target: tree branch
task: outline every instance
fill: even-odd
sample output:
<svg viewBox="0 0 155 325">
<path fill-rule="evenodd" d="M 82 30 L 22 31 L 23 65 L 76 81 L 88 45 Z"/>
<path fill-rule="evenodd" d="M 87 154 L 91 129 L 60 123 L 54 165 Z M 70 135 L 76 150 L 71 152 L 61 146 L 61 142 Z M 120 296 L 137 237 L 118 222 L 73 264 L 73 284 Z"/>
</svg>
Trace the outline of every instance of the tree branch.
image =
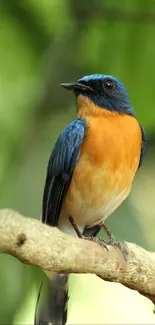
<svg viewBox="0 0 155 325">
<path fill-rule="evenodd" d="M 140 247 L 135 244 L 125 242 L 125 246 L 128 253 L 128 260 L 125 262 L 121 253 L 118 249 L 108 245 L 109 250 L 108 251 L 100 246 L 96 243 L 81 239 L 71 237 L 63 233 L 56 228 L 50 227 L 41 223 L 38 219 L 27 218 L 12 210 L 0 210 L 0 253 L 7 253 L 17 258 L 23 263 L 38 266 L 47 271 L 52 271 L 60 273 L 92 273 L 96 274 L 102 278 L 111 281 L 119 282 L 133 289 L 137 290 L 154 301 L 155 295 L 155 253 L 149 252 Z"/>
</svg>

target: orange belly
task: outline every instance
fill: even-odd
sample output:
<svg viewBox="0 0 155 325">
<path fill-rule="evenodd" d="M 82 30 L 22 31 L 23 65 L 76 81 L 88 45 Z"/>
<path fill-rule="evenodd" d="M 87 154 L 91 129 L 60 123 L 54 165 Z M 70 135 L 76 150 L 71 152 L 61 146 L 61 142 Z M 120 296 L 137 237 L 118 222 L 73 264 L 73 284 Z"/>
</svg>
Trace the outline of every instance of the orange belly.
<svg viewBox="0 0 155 325">
<path fill-rule="evenodd" d="M 81 148 L 81 152 L 79 160 L 73 174 L 72 180 L 63 204 L 62 213 L 61 211 L 62 218 L 70 215 L 74 218 L 78 225 L 82 225 L 93 226 L 100 223 L 103 223 L 106 219 L 122 202 L 130 193 L 133 180 L 139 164 L 141 148 L 141 131 L 138 123 L 134 117 L 127 115 L 123 115 L 108 113 L 108 116 L 92 117 L 87 117 L 88 130 Z"/>
</svg>

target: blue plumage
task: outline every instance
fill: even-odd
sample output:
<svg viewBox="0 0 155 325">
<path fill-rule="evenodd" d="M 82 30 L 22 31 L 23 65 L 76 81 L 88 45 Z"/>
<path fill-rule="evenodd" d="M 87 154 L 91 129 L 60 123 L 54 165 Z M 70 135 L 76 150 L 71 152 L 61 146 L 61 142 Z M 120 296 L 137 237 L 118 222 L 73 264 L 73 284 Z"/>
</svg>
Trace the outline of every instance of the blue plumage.
<svg viewBox="0 0 155 325">
<path fill-rule="evenodd" d="M 84 119 L 76 119 L 66 127 L 59 137 L 55 145 L 50 157 L 48 165 L 46 181 L 44 190 L 43 203 L 43 208 L 42 221 L 53 226 L 57 226 L 59 215 L 61 208 L 62 201 L 70 183 L 71 177 L 74 169 L 78 160 L 80 152 L 80 147 L 83 140 L 86 129 L 86 123 Z"/>
<path fill-rule="evenodd" d="M 133 108 L 131 104 L 129 96 L 126 88 L 120 80 L 113 76 L 109 75 L 97 74 L 93 74 L 95 75 L 89 75 L 79 79 L 78 82 L 83 84 L 88 85 L 93 89 L 96 91 L 92 92 L 88 91 L 88 92 L 84 94 L 86 95 L 96 104 L 101 108 L 105 108 L 111 111 L 116 111 L 122 113 L 133 115 L 135 115 L 134 112 Z M 113 83 L 113 88 L 109 89 L 111 88 L 106 87 L 106 83 L 109 81 L 112 85 Z M 81 93 L 84 93 L 83 90 Z M 78 96 L 79 92 L 77 92 Z"/>
<path fill-rule="evenodd" d="M 61 134 L 58 139 L 54 147 L 50 158 L 49 167 L 50 173 L 55 174 L 55 176 L 62 172 L 68 172 L 68 170 L 74 168 L 77 161 L 79 152 L 79 147 L 83 141 L 84 135 L 86 128 L 86 123 L 84 119 L 76 119 L 67 126 Z M 78 154 L 75 154 L 75 153 L 78 148 Z"/>
<path fill-rule="evenodd" d="M 141 130 L 142 134 L 142 140 L 141 151 L 140 160 L 138 168 L 139 169 L 142 164 L 142 163 L 144 159 L 145 153 L 147 145 L 147 141 L 145 132 L 143 127 L 140 125 Z"/>
<path fill-rule="evenodd" d="M 94 80 L 102 80 L 106 78 L 111 78 L 116 81 L 121 83 L 124 88 L 126 89 L 124 85 L 123 85 L 121 81 L 115 77 L 110 75 L 102 74 L 94 74 L 90 75 L 87 75 L 79 79 L 78 81 L 84 81 L 88 82 Z"/>
</svg>

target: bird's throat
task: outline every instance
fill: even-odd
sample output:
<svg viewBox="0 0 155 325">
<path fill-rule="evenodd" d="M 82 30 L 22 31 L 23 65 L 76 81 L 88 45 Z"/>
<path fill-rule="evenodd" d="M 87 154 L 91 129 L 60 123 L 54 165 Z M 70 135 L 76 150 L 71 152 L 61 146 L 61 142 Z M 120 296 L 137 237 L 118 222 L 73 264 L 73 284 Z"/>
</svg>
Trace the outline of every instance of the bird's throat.
<svg viewBox="0 0 155 325">
<path fill-rule="evenodd" d="M 105 108 L 102 108 L 97 105 L 86 96 L 80 95 L 77 98 L 77 117 L 80 118 L 84 118 L 90 116 L 94 116 L 94 117 L 114 115 L 118 114 L 118 112 L 113 112 Z"/>
</svg>

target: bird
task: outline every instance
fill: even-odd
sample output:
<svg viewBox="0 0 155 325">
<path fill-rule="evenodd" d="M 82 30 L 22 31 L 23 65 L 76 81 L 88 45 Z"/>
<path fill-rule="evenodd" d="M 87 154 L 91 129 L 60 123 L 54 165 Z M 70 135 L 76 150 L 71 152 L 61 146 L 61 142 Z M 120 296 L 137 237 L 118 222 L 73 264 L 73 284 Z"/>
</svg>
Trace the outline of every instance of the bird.
<svg viewBox="0 0 155 325">
<path fill-rule="evenodd" d="M 62 87 L 73 92 L 76 99 L 77 115 L 75 119 L 63 130 L 55 144 L 49 159 L 43 196 L 42 222 L 50 226 L 57 227 L 62 231 L 71 236 L 77 236 L 76 230 L 70 221 L 70 217 L 72 217 L 80 233 L 86 236 L 96 236 L 107 219 L 121 204 L 129 195 L 131 191 L 134 178 L 143 161 L 146 149 L 146 137 L 144 129 L 138 121 L 131 103 L 127 89 L 119 79 L 111 75 L 99 74 L 95 74 L 82 77 L 75 82 L 61 84 Z M 52 275 L 46 274 L 50 277 L 46 302 L 43 297 L 43 306 L 38 313 L 39 302 L 37 303 L 35 319 L 35 324 L 46 324 L 61 325 L 65 324 L 67 317 L 67 275 L 59 274 Z M 40 298 L 42 289 L 40 289 L 38 301 Z"/>
</svg>

